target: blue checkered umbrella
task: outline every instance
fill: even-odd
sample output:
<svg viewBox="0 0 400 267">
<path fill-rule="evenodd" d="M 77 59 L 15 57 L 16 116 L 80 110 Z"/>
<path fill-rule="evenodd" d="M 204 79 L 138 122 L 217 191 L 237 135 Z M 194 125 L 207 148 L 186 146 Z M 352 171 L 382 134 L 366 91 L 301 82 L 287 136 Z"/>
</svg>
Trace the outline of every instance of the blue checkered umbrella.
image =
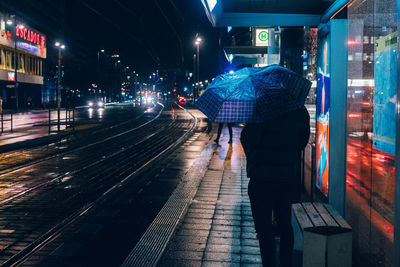
<svg viewBox="0 0 400 267">
<path fill-rule="evenodd" d="M 211 121 L 220 122 L 262 122 L 287 112 L 293 111 L 302 107 L 308 94 L 311 84 L 308 80 L 298 75 L 292 71 L 277 65 L 260 68 L 245 68 L 237 71 L 232 74 L 225 74 L 217 76 L 200 97 L 197 102 L 197 106 Z"/>
</svg>

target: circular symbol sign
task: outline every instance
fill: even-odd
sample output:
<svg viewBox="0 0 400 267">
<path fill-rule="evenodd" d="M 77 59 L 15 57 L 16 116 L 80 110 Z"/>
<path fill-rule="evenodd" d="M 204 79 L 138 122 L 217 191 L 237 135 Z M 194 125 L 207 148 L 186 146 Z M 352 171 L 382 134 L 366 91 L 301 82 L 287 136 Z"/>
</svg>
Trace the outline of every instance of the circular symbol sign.
<svg viewBox="0 0 400 267">
<path fill-rule="evenodd" d="M 269 33 L 266 31 L 261 31 L 260 33 L 259 31 L 258 37 L 260 41 L 264 42 L 268 40 L 269 38 Z"/>
</svg>

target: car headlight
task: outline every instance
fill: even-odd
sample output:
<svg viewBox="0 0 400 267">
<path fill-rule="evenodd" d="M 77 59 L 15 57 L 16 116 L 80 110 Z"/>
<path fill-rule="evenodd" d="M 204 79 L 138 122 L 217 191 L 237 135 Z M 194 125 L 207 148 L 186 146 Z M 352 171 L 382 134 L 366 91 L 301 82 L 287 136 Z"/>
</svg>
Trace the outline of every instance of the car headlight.
<svg viewBox="0 0 400 267">
<path fill-rule="evenodd" d="M 98 104 L 98 106 L 102 107 L 104 105 L 102 101 L 99 101 Z"/>
<path fill-rule="evenodd" d="M 92 107 L 93 106 L 93 102 L 89 101 L 88 104 L 89 107 Z"/>
</svg>

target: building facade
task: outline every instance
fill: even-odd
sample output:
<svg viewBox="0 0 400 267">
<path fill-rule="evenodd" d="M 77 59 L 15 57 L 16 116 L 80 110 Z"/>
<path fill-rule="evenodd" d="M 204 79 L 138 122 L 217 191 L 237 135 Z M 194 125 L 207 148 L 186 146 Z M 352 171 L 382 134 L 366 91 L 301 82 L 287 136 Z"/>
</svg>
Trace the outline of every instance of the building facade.
<svg viewBox="0 0 400 267">
<path fill-rule="evenodd" d="M 43 77 L 43 65 L 46 58 L 46 36 L 25 24 L 17 17 L 7 14 L 0 13 L 0 93 L 4 108 L 18 108 L 36 106 L 40 106 L 42 99 Z"/>
</svg>

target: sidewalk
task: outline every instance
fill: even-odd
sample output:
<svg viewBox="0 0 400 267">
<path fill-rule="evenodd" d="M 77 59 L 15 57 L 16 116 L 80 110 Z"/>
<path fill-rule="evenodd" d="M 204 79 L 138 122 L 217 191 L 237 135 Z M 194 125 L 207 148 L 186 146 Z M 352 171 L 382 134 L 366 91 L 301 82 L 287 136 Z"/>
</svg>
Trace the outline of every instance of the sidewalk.
<svg viewBox="0 0 400 267">
<path fill-rule="evenodd" d="M 49 134 L 49 110 L 33 110 L 30 111 L 13 114 L 13 130 L 11 133 L 11 120 L 10 122 L 11 114 L 4 114 L 3 131 L 0 135 L 0 152 L 5 152 L 9 150 L 21 148 L 31 144 L 35 145 L 51 141 L 55 141 L 64 136 L 70 133 L 69 129 L 65 126 L 66 111 L 61 109 L 60 116 L 60 132 L 57 131 L 57 110 L 51 110 L 51 130 Z M 74 130 L 79 130 L 83 126 L 77 126 Z"/>
<path fill-rule="evenodd" d="M 233 145 L 228 145 L 227 130 L 225 128 L 219 146 L 214 152 L 207 170 L 190 205 L 186 214 L 175 235 L 170 241 L 158 265 L 161 266 L 261 266 L 261 259 L 247 192 L 247 185 L 249 180 L 246 176 L 244 153 L 239 141 L 240 129 L 234 127 L 234 140 Z"/>
</svg>

